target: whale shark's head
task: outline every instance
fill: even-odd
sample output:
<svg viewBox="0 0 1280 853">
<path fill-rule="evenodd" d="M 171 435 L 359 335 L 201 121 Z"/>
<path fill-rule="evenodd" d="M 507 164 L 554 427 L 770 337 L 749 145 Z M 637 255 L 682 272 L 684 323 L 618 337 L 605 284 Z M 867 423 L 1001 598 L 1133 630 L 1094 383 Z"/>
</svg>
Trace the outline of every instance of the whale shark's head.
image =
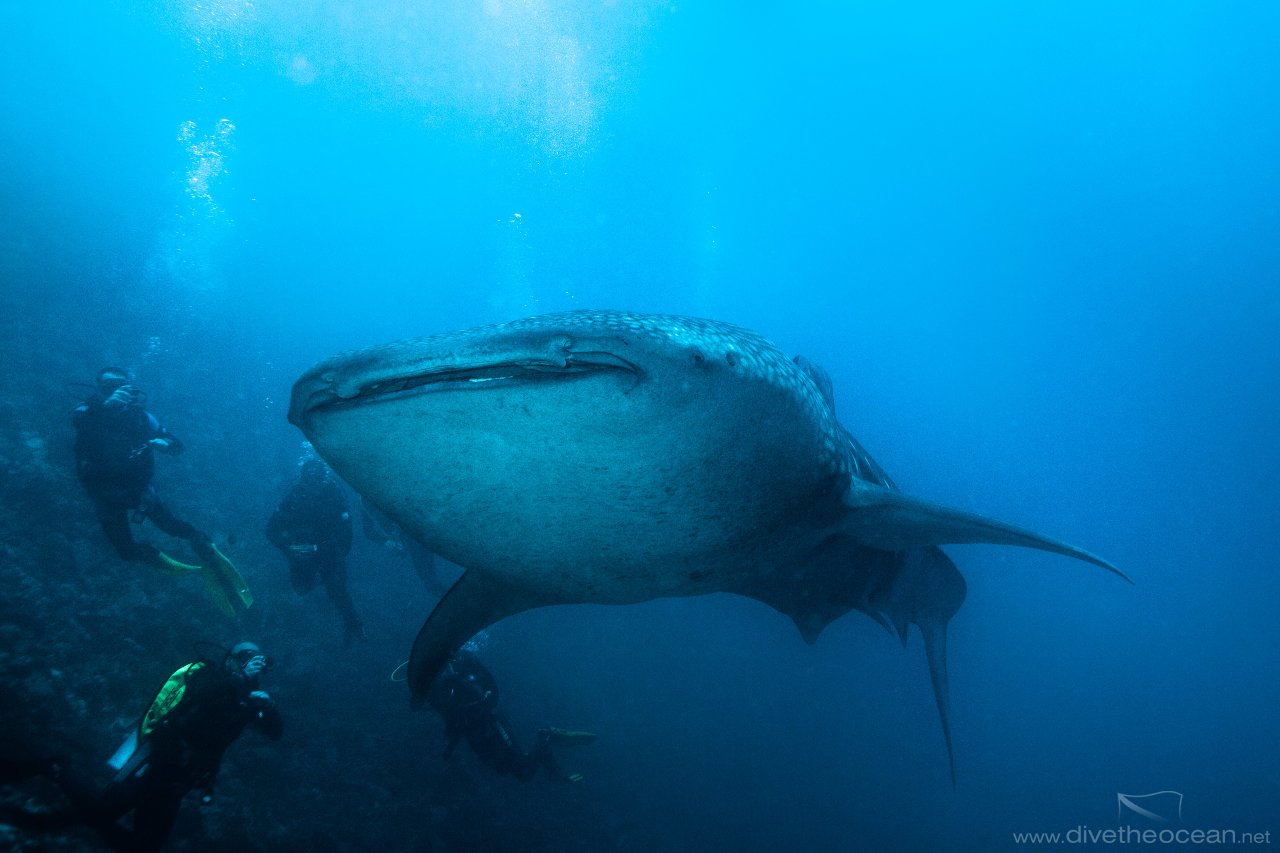
<svg viewBox="0 0 1280 853">
<path fill-rule="evenodd" d="M 823 420 L 830 412 L 814 383 L 771 343 L 752 332 L 723 322 L 678 316 L 583 310 L 534 318 L 368 348 L 326 360 L 302 376 L 295 385 L 288 420 L 306 431 L 311 417 L 341 408 L 431 392 L 493 391 L 516 386 L 594 379 L 616 382 L 628 393 L 643 384 L 702 394 L 707 386 L 723 386 L 726 378 L 765 383 L 791 395 L 816 419 Z"/>
<path fill-rule="evenodd" d="M 699 553 L 728 546 L 788 503 L 808 505 L 816 491 L 841 492 L 841 431 L 815 382 L 766 339 L 729 324 L 692 318 L 604 311 L 577 311 L 401 342 L 342 355 L 319 364 L 296 382 L 289 417 L 352 485 L 450 559 L 467 567 L 511 557 L 496 527 L 527 538 L 530 528 L 581 543 L 578 547 L 548 543 L 545 560 L 562 564 L 565 551 L 580 561 L 599 554 L 619 566 L 667 556 L 672 536 L 692 539 Z M 653 538 L 637 550 L 627 541 L 633 528 Z M 651 517 L 669 519 L 664 527 L 650 524 Z"/>
</svg>

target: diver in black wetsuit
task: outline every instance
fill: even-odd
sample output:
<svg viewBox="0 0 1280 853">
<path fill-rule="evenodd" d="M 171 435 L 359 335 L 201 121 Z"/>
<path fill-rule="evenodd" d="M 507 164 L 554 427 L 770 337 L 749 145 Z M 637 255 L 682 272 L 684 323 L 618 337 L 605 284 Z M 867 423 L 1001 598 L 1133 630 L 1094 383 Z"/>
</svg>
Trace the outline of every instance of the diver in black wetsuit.
<svg viewBox="0 0 1280 853">
<path fill-rule="evenodd" d="M 151 482 L 155 466 L 155 450 L 176 455 L 184 445 L 144 408 L 145 395 L 129 383 L 126 371 L 110 367 L 98 372 L 95 395 L 74 410 L 71 418 L 76 431 L 74 447 L 77 477 L 93 502 L 99 522 L 110 543 L 122 559 L 148 564 L 163 571 L 172 571 L 175 565 L 150 544 L 134 541 L 129 522 L 147 519 L 171 536 L 188 540 L 203 564 L 209 562 L 212 545 L 208 535 L 175 516 L 161 503 Z"/>
<path fill-rule="evenodd" d="M 427 701 L 444 718 L 447 743 L 444 757 L 450 756 L 464 737 L 477 757 L 500 774 L 509 774 L 521 781 L 529 781 L 541 769 L 552 779 L 581 783 L 581 774 L 564 774 L 551 751 L 551 745 L 574 745 L 588 743 L 595 739 L 594 733 L 550 728 L 539 729 L 535 748 L 527 753 L 520 749 L 511 732 L 509 723 L 495 711 L 499 698 L 497 682 L 474 653 L 464 649 L 454 656 L 433 683 Z"/>
<path fill-rule="evenodd" d="M 221 664 L 201 660 L 186 665 L 174 672 L 153 700 L 136 733 L 136 745 L 112 781 L 99 791 L 69 772 L 62 760 L 19 763 L 7 760 L 1 763 L 6 782 L 45 774 L 63 788 L 71 807 L 60 812 L 35 813 L 7 810 L 0 818 L 27 829 L 48 830 L 83 822 L 98 831 L 114 850 L 135 853 L 159 851 L 170 833 L 183 799 L 192 789 L 203 788 L 206 803 L 212 796 L 212 786 L 225 751 L 248 726 L 277 741 L 281 738 L 284 724 L 269 695 L 258 688 L 258 676 L 269 664 L 256 644 L 245 642 L 230 650 Z M 118 822 L 132 811 L 132 827 Z"/>
<path fill-rule="evenodd" d="M 357 614 L 348 589 L 346 559 L 352 543 L 352 526 L 347 499 L 336 477 L 330 476 L 328 467 L 320 460 L 310 459 L 303 463 L 297 482 L 291 487 L 270 519 L 266 529 L 267 538 L 283 553 L 289 564 L 291 583 L 300 596 L 313 590 L 319 580 L 323 582 L 329 597 L 342 615 L 346 642 L 366 639 L 363 625 Z"/>
</svg>

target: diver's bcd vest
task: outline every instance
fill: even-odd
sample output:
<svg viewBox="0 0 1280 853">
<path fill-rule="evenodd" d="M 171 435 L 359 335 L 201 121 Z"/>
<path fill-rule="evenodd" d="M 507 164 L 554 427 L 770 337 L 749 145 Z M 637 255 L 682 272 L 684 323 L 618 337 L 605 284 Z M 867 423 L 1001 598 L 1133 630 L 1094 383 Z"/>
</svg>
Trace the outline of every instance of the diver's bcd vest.
<svg viewBox="0 0 1280 853">
<path fill-rule="evenodd" d="M 184 696 L 189 677 L 207 664 L 197 661 L 186 665 L 175 671 L 164 684 L 149 707 L 140 724 L 140 736 L 145 739 L 158 726 L 162 719 L 178 705 Z"/>
</svg>

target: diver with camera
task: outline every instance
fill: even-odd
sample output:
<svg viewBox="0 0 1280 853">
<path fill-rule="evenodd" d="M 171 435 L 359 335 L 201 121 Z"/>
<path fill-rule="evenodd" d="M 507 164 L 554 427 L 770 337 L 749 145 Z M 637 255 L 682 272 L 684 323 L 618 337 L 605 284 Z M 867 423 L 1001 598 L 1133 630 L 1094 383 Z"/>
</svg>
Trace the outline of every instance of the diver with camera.
<svg viewBox="0 0 1280 853">
<path fill-rule="evenodd" d="M 248 608 L 254 600 L 241 575 L 204 532 L 170 512 L 158 496 L 152 482 L 155 469 L 155 453 L 177 454 L 183 451 L 183 443 L 145 409 L 146 395 L 130 382 L 126 370 L 109 367 L 97 373 L 93 394 L 71 412 L 76 434 L 74 448 L 77 478 L 91 499 L 102 530 L 118 555 L 125 560 L 142 563 L 170 575 L 202 574 L 215 605 L 224 615 L 235 619 L 239 607 Z M 198 561 L 195 565 L 180 562 L 148 543 L 135 541 L 130 523 L 139 524 L 148 519 L 165 534 L 189 541 Z"/>
<path fill-rule="evenodd" d="M 0 820 L 28 830 L 49 831 L 80 823 L 95 829 L 113 850 L 148 853 L 160 850 L 170 834 L 183 801 L 192 790 L 200 790 L 203 805 L 212 801 L 213 786 L 225 752 L 246 728 L 253 728 L 272 740 L 281 740 L 284 724 L 271 696 L 259 687 L 259 676 L 273 664 L 255 643 L 244 641 L 227 650 L 219 648 L 217 654 L 204 655 L 174 671 L 156 694 L 136 728 L 108 763 L 115 775 L 104 787 L 95 787 L 82 767 L 72 773 L 65 758 L 26 759 L 0 758 L 0 784 L 18 784 L 35 777 L 45 777 L 61 788 L 67 802 L 63 808 L 31 810 L 8 808 L 0 811 Z"/>
<path fill-rule="evenodd" d="M 168 535 L 188 540 L 198 556 L 203 556 L 213 547 L 209 536 L 171 513 L 159 499 L 152 484 L 156 451 L 174 455 L 183 451 L 183 443 L 145 409 L 145 394 L 129 382 L 125 370 L 105 367 L 97 376 L 95 394 L 75 409 L 71 418 L 76 431 L 75 448 L 76 476 L 93 503 L 101 527 L 118 555 L 126 560 L 148 564 L 165 572 L 173 567 L 154 546 L 134 540 L 129 524 L 148 519 Z"/>
</svg>

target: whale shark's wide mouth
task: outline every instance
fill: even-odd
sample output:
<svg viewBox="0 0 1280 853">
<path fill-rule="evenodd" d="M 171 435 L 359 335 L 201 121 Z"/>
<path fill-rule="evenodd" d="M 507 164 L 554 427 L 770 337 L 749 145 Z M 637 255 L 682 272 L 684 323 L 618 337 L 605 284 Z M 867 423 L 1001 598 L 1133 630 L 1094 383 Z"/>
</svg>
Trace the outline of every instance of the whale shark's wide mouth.
<svg viewBox="0 0 1280 853">
<path fill-rule="evenodd" d="M 634 364 L 609 352 L 572 353 L 564 360 L 524 359 L 394 374 L 383 370 L 369 370 L 339 379 L 340 370 L 317 369 L 300 378 L 294 387 L 288 420 L 298 425 L 314 412 L 356 405 L 364 405 L 412 394 L 487 390 L 520 384 L 562 380 L 607 372 L 629 374 L 638 378 L 642 371 Z"/>
</svg>

